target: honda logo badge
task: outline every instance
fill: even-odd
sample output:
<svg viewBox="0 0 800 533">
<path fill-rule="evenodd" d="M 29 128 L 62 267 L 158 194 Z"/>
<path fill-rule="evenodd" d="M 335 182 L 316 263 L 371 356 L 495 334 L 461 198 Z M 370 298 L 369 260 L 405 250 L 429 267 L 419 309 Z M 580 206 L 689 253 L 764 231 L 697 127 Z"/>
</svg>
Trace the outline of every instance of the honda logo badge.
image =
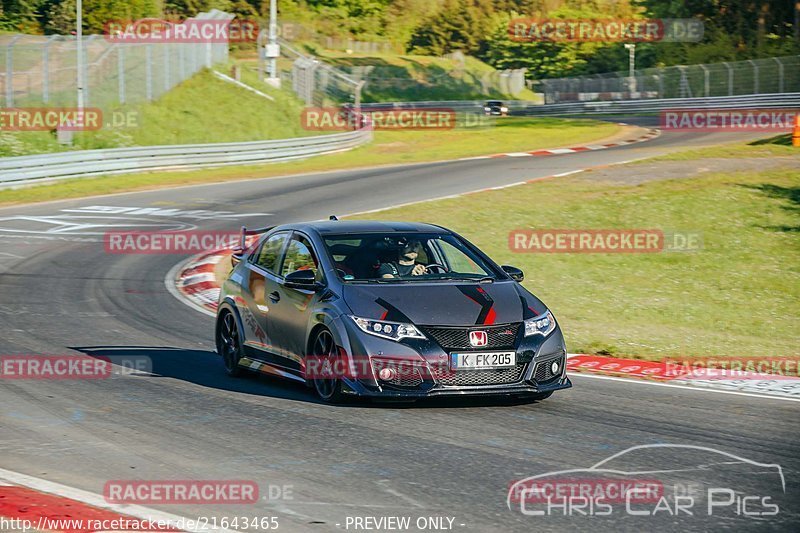
<svg viewBox="0 0 800 533">
<path fill-rule="evenodd" d="M 487 346 L 488 341 L 488 336 L 486 331 L 470 331 L 469 336 L 470 344 L 475 347 Z"/>
</svg>

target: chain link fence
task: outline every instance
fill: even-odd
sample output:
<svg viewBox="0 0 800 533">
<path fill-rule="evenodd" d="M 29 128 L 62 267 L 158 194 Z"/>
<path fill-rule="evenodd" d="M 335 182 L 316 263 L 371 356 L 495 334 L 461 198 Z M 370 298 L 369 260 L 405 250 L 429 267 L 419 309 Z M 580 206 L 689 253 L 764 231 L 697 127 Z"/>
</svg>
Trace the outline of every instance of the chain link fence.
<svg viewBox="0 0 800 533">
<path fill-rule="evenodd" d="M 451 54 L 445 58 L 454 61 L 457 67 L 450 70 L 430 68 L 430 72 L 419 72 L 412 79 L 402 67 L 374 65 L 346 66 L 335 67 L 299 50 L 283 39 L 279 39 L 281 56 L 278 62 L 281 80 L 285 86 L 290 86 L 307 105 L 328 105 L 361 102 L 363 96 L 363 101 L 386 101 L 385 95 L 394 95 L 394 98 L 411 101 L 432 99 L 429 94 L 432 89 L 447 88 L 451 92 L 460 92 L 466 98 L 478 98 L 482 96 L 505 96 L 518 94 L 526 88 L 525 69 L 521 69 L 475 73 L 467 71 L 464 54 Z M 407 77 L 398 77 L 403 72 Z"/>
<path fill-rule="evenodd" d="M 360 94 L 363 84 L 346 73 L 302 52 L 284 40 L 279 39 L 281 58 L 278 63 L 282 86 L 289 87 L 309 106 L 323 106 L 349 103 L 354 104 L 360 103 Z"/>
<path fill-rule="evenodd" d="M 86 107 L 104 107 L 152 101 L 202 69 L 228 60 L 228 42 L 169 42 L 143 43 L 117 42 L 102 35 L 90 35 L 83 38 L 84 100 Z M 77 44 L 75 36 L 57 36 L 0 35 L 0 107 L 39 106 L 68 107 L 77 105 Z M 230 20 L 233 16 L 213 9 L 194 18 L 204 20 Z"/>
<path fill-rule="evenodd" d="M 688 98 L 729 96 L 794 92 L 800 92 L 800 56 L 763 59 L 635 70 L 632 78 L 628 72 L 620 72 L 558 79 L 540 80 L 538 84 L 547 104 L 570 102 L 645 99 Z"/>
</svg>

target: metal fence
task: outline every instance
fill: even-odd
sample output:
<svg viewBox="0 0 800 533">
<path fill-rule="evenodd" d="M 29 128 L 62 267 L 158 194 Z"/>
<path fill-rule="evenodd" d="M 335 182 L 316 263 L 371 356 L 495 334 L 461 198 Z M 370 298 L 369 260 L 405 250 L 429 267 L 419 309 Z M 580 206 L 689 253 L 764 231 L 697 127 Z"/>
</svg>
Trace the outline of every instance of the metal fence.
<svg viewBox="0 0 800 533">
<path fill-rule="evenodd" d="M 90 35 L 83 38 L 84 91 L 85 105 L 99 107 L 135 103 L 153 100 L 202 69 L 228 59 L 228 43 L 129 43 L 115 42 L 102 35 Z M 77 43 L 74 36 L 0 35 L 0 105 L 4 107 L 35 106 L 43 105 L 68 107 L 77 105 Z M 198 15 L 195 19 L 228 20 L 233 16 L 217 10 Z"/>
<path fill-rule="evenodd" d="M 322 106 L 346 103 L 358 103 L 360 99 L 360 92 L 363 84 L 342 71 L 323 62 L 314 57 L 304 53 L 281 38 L 280 42 L 281 58 L 279 64 L 281 81 L 284 86 L 289 87 L 308 105 Z"/>
<path fill-rule="evenodd" d="M 456 88 L 466 95 L 481 96 L 495 96 L 519 94 L 525 87 L 525 69 L 494 71 L 477 74 L 468 72 L 463 54 L 452 54 L 446 58 L 455 60 L 456 66 L 453 70 L 433 69 L 423 78 L 419 77 L 413 78 L 401 67 L 382 66 L 378 65 L 335 67 L 296 48 L 284 40 L 279 39 L 281 54 L 279 64 L 282 83 L 291 87 L 307 105 L 329 105 L 347 103 L 359 103 L 363 94 L 365 100 L 373 101 L 376 95 L 389 94 L 395 96 L 399 95 L 412 102 L 417 95 L 428 95 L 432 88 L 450 87 L 452 93 Z M 397 77 L 402 74 L 406 77 Z"/>
<path fill-rule="evenodd" d="M 548 104 L 567 102 L 683 98 L 700 98 L 758 94 L 800 92 L 800 56 L 763 59 L 635 70 L 632 78 L 628 72 L 620 72 L 577 77 L 542 80 L 538 82 Z"/>
<path fill-rule="evenodd" d="M 541 115 L 564 116 L 599 115 L 627 115 L 631 114 L 652 115 L 667 110 L 689 109 L 693 110 L 704 109 L 712 110 L 727 109 L 784 109 L 795 110 L 800 109 L 800 93 L 726 96 L 703 98 L 679 98 L 634 100 L 567 102 L 554 104 L 511 107 L 512 115 Z"/>
</svg>

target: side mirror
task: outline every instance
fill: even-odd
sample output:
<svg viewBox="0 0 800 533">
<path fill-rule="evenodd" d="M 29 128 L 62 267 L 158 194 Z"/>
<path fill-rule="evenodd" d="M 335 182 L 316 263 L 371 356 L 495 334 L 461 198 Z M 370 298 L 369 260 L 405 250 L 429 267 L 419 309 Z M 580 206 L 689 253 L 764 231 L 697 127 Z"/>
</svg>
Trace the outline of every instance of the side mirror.
<svg viewBox="0 0 800 533">
<path fill-rule="evenodd" d="M 306 270 L 298 270 L 290 273 L 285 277 L 284 286 L 288 288 L 311 290 L 317 290 L 319 286 L 316 281 L 316 276 L 313 270 L 308 269 Z"/>
<path fill-rule="evenodd" d="M 524 280 L 524 274 L 522 270 L 518 268 L 512 266 L 506 265 L 502 265 L 502 270 L 508 274 L 514 281 L 521 282 Z"/>
</svg>

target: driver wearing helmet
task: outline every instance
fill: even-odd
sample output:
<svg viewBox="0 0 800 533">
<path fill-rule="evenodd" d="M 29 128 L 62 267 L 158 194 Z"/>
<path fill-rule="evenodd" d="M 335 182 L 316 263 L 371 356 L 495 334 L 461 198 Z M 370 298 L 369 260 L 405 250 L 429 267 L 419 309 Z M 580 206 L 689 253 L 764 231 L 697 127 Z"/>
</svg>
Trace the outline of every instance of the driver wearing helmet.
<svg viewBox="0 0 800 533">
<path fill-rule="evenodd" d="M 378 276 L 382 278 L 404 278 L 410 276 L 417 276 L 425 274 L 426 268 L 424 264 L 415 263 L 422 248 L 420 241 L 408 241 L 403 247 L 398 250 L 398 260 L 386 263 L 382 263 L 378 271 Z"/>
</svg>

